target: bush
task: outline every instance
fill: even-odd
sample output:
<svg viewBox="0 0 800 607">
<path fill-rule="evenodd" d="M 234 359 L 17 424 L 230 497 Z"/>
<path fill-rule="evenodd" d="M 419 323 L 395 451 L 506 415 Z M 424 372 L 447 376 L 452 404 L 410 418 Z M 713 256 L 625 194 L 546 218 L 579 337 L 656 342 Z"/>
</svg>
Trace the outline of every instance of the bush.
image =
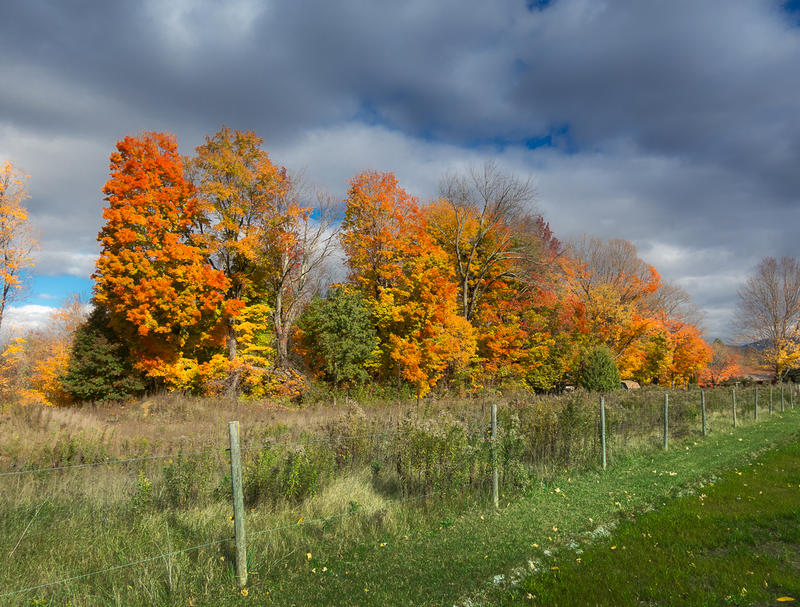
<svg viewBox="0 0 800 607">
<path fill-rule="evenodd" d="M 243 489 L 245 501 L 249 506 L 259 503 L 278 503 L 282 501 L 293 503 L 299 503 L 316 494 L 323 484 L 331 477 L 334 466 L 333 454 L 324 446 L 317 445 L 289 446 L 277 443 L 264 445 L 257 453 L 254 459 L 246 463 L 244 468 Z"/>
<path fill-rule="evenodd" d="M 603 345 L 594 349 L 583 361 L 580 368 L 579 380 L 579 384 L 586 389 L 591 391 L 608 392 L 619 388 L 621 383 L 621 378 L 617 366 L 609 349 Z"/>
</svg>

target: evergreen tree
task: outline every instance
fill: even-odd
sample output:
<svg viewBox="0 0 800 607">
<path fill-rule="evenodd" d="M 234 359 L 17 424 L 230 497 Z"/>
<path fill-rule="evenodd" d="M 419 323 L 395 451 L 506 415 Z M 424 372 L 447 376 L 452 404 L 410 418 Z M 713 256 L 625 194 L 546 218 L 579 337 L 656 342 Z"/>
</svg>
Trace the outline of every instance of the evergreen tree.
<svg viewBox="0 0 800 607">
<path fill-rule="evenodd" d="M 60 382 L 65 392 L 77 401 L 96 401 L 121 400 L 142 394 L 145 389 L 145 379 L 141 372 L 134 369 L 128 349 L 110 327 L 107 309 L 97 305 L 86 322 L 76 330 L 67 370 L 60 378 Z"/>
<path fill-rule="evenodd" d="M 579 384 L 587 390 L 594 391 L 607 392 L 619 388 L 621 383 L 621 378 L 618 369 L 611 352 L 606 346 L 599 346 L 590 352 L 583 361 L 580 369 Z"/>
</svg>

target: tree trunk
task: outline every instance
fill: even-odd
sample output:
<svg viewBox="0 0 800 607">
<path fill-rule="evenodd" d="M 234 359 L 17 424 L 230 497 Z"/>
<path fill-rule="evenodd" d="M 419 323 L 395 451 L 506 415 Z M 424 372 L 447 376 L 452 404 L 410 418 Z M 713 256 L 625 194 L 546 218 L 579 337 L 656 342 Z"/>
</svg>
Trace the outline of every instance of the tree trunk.
<svg viewBox="0 0 800 607">
<path fill-rule="evenodd" d="M 283 292 L 281 287 L 276 291 L 275 305 L 273 315 L 273 321 L 276 337 L 276 352 L 277 358 L 276 363 L 277 369 L 286 370 L 289 368 L 288 343 L 289 339 L 289 324 L 284 317 L 283 302 Z"/>
<path fill-rule="evenodd" d="M 228 357 L 230 362 L 236 361 L 237 355 L 237 336 L 234 321 L 231 317 L 228 321 L 227 343 L 228 351 Z M 238 396 L 241 372 L 237 367 L 230 372 L 228 380 L 227 395 L 233 397 Z"/>
</svg>

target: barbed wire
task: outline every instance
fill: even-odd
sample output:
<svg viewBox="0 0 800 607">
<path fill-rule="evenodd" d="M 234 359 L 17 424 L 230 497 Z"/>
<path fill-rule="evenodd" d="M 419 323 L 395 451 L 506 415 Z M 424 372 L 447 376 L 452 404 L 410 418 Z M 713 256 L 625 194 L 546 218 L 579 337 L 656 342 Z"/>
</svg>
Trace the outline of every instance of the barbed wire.
<svg viewBox="0 0 800 607">
<path fill-rule="evenodd" d="M 0 473 L 0 477 L 13 476 L 45 472 L 49 472 L 96 467 L 106 465 L 113 465 L 153 460 L 205 455 L 213 453 L 224 453 L 227 449 L 219 448 L 195 452 L 182 452 L 167 454 L 162 454 L 113 460 L 105 460 L 80 464 L 20 470 Z"/>
<path fill-rule="evenodd" d="M 391 436 L 406 433 L 400 431 L 382 432 L 381 433 L 341 436 L 321 438 L 295 439 L 294 440 L 266 442 L 254 445 L 247 446 L 245 445 L 241 446 L 240 450 L 244 451 L 260 449 L 273 446 L 279 446 L 302 445 L 311 443 L 334 442 L 348 440 L 353 440 L 374 438 Z"/>
<path fill-rule="evenodd" d="M 112 460 L 106 460 L 69 465 L 26 469 L 16 471 L 0 472 L 0 477 L 15 476 L 38 473 L 81 469 L 109 465 L 115 465 L 145 461 L 193 456 L 200 456 L 215 453 L 228 453 L 228 447 L 200 451 L 192 452 L 181 452 Z M 399 434 L 399 431 L 361 435 L 343 436 L 312 439 L 300 439 L 288 441 L 282 441 L 268 442 L 255 445 L 241 447 L 242 451 L 261 449 L 265 447 L 279 445 L 300 445 L 309 443 L 330 442 L 368 438 L 384 437 Z"/>
</svg>

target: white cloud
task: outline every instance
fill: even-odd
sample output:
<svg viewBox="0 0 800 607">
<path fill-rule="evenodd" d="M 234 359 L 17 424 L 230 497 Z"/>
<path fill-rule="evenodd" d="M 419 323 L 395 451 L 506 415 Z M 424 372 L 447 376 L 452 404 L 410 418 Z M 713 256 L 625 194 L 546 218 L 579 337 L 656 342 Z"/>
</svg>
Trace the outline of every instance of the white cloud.
<svg viewBox="0 0 800 607">
<path fill-rule="evenodd" d="M 48 249 L 38 251 L 35 255 L 35 271 L 39 274 L 54 276 L 67 275 L 83 278 L 88 278 L 94 270 L 97 253 L 84 253 L 67 250 L 56 250 Z"/>
<path fill-rule="evenodd" d="M 32 304 L 18 306 L 10 306 L 6 308 L 3 319 L 2 332 L 5 334 L 12 334 L 38 328 L 45 326 L 50 319 L 52 314 L 59 308 L 55 307 Z"/>
</svg>

